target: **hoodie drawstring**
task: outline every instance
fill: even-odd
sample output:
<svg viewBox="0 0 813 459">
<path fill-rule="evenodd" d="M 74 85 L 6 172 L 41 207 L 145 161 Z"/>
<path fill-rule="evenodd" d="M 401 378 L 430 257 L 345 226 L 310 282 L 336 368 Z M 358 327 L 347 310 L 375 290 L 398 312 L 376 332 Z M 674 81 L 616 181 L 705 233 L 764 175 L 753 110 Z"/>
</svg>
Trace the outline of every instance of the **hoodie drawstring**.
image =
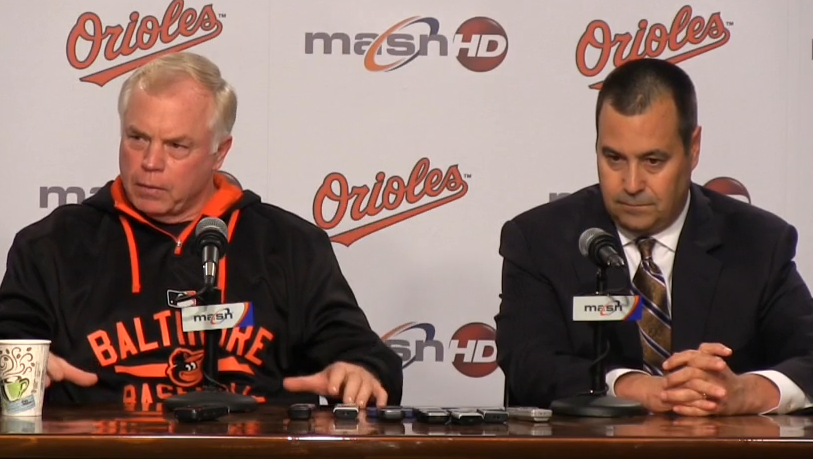
<svg viewBox="0 0 813 459">
<path fill-rule="evenodd" d="M 114 203 L 114 208 L 121 212 L 119 218 L 126 236 L 129 252 L 132 282 L 132 293 L 139 293 L 141 288 L 140 281 L 140 272 L 138 252 L 133 230 L 127 217 L 151 227 L 157 231 L 164 233 L 175 241 L 174 254 L 180 255 L 185 241 L 194 230 L 197 221 L 200 217 L 190 224 L 177 236 L 155 226 L 130 205 L 126 198 L 122 181 L 120 175 L 113 182 L 110 188 L 110 194 Z M 232 183 L 223 175 L 215 172 L 213 179 L 216 191 L 212 197 L 205 205 L 201 212 L 201 216 L 213 216 L 224 215 L 243 195 L 242 189 Z M 218 277 L 218 285 L 225 299 L 225 256 Z M 239 213 L 237 209 L 232 212 L 228 226 L 227 240 L 230 240 Z"/>
<path fill-rule="evenodd" d="M 126 236 L 129 253 L 131 271 L 132 285 L 132 293 L 140 293 L 140 272 L 137 249 L 132 229 L 124 215 L 119 215 L 119 218 Z"/>
<path fill-rule="evenodd" d="M 120 220 L 126 237 L 130 261 L 132 284 L 132 293 L 140 293 L 140 269 L 136 244 L 132 229 L 130 224 L 123 214 L 118 216 Z M 226 257 L 225 255 L 219 260 L 218 275 L 218 287 L 221 291 L 221 302 L 225 303 L 226 277 Z M 227 240 L 231 241 L 240 210 L 237 209 L 231 213 L 227 229 Z"/>
</svg>

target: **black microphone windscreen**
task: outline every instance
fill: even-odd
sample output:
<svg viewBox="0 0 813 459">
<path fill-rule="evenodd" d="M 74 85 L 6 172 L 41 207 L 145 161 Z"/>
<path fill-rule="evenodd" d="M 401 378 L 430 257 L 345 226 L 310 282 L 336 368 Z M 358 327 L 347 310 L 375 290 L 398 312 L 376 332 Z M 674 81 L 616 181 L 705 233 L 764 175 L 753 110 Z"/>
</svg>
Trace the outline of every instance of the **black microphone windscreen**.
<svg viewBox="0 0 813 459">
<path fill-rule="evenodd" d="M 584 256 L 589 258 L 590 256 L 589 252 L 594 240 L 599 237 L 606 235 L 611 237 L 607 232 L 599 228 L 589 228 L 582 233 L 579 238 L 578 245 L 580 253 Z"/>
</svg>

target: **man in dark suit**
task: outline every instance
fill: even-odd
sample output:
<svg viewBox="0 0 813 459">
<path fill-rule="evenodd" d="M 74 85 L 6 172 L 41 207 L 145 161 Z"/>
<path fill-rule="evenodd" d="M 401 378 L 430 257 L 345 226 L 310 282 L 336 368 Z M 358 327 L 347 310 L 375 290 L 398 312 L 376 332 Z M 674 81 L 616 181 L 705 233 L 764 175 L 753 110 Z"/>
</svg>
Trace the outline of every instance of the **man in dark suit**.
<svg viewBox="0 0 813 459">
<path fill-rule="evenodd" d="M 699 159 L 701 134 L 694 88 L 690 78 L 678 67 L 663 60 L 641 59 L 619 66 L 607 77 L 599 94 L 596 109 L 598 183 L 559 200 L 531 209 L 503 225 L 500 252 L 504 258 L 500 312 L 496 315 L 498 360 L 506 375 L 510 396 L 515 404 L 548 406 L 553 400 L 589 391 L 593 350 L 591 324 L 572 320 L 573 296 L 595 291 L 596 266 L 578 252 L 578 238 L 585 229 L 597 227 L 613 235 L 628 267 L 609 269 L 610 287 L 630 286 L 645 299 L 644 317 L 640 321 L 608 322 L 607 390 L 612 395 L 640 402 L 653 413 L 670 411 L 685 415 L 783 413 L 810 406 L 813 392 L 813 300 L 793 261 L 798 236 L 794 228 L 773 214 L 691 183 L 691 174 Z"/>
</svg>

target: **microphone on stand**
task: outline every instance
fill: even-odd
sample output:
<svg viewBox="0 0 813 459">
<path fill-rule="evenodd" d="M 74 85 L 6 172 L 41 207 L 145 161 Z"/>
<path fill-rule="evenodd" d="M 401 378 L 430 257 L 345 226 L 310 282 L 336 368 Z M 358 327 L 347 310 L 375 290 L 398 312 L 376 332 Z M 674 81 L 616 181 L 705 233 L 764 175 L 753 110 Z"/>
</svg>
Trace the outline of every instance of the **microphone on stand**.
<svg viewBox="0 0 813 459">
<path fill-rule="evenodd" d="M 224 221 L 215 217 L 204 217 L 196 224 L 194 245 L 196 252 L 201 255 L 204 283 L 203 288 L 195 293 L 178 298 L 177 302 L 191 298 L 197 298 L 196 304 L 183 307 L 181 311 L 183 332 L 205 331 L 204 355 L 202 368 L 203 382 L 202 390 L 175 395 L 164 400 L 164 407 L 168 410 L 193 406 L 227 406 L 230 412 L 247 412 L 255 410 L 258 404 L 252 396 L 224 391 L 225 386 L 218 381 L 219 335 L 223 329 L 253 325 L 253 317 L 252 304 L 249 302 L 222 304 L 221 289 L 217 287 L 218 263 L 225 253 L 228 245 L 227 227 Z"/>
<path fill-rule="evenodd" d="M 589 228 L 581 234 L 578 242 L 579 252 L 599 267 L 622 267 L 626 266 L 624 258 L 619 255 L 615 247 L 615 239 L 607 232 L 599 228 Z"/>
<path fill-rule="evenodd" d="M 605 370 L 603 361 L 608 353 L 604 336 L 604 326 L 607 321 L 637 320 L 641 318 L 642 306 L 639 296 L 611 294 L 607 289 L 606 270 L 611 267 L 623 268 L 627 265 L 616 249 L 615 238 L 601 228 L 589 228 L 581 234 L 578 243 L 580 253 L 594 263 L 597 267 L 595 295 L 573 296 L 573 321 L 591 322 L 593 326 L 594 360 L 590 368 L 591 390 L 587 393 L 553 401 L 550 407 L 555 414 L 592 417 L 611 417 L 630 416 L 647 414 L 646 408 L 637 402 L 606 395 Z"/>
<path fill-rule="evenodd" d="M 205 217 L 200 220 L 195 229 L 195 247 L 197 252 L 201 254 L 204 274 L 204 288 L 212 288 L 216 285 L 217 277 L 217 268 L 219 259 L 225 254 L 228 242 L 227 239 L 227 227 L 224 221 L 215 217 Z"/>
</svg>

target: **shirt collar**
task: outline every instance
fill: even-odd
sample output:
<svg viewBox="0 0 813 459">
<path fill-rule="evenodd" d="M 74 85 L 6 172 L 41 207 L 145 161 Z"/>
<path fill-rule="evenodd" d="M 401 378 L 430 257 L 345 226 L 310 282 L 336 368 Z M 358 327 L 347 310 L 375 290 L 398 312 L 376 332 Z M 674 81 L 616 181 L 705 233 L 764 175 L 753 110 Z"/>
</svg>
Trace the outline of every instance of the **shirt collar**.
<svg viewBox="0 0 813 459">
<path fill-rule="evenodd" d="M 675 253 L 678 243 L 679 237 L 686 219 L 691 199 L 691 191 L 689 191 L 687 199 L 683 209 L 675 221 L 669 226 L 662 231 L 652 236 L 658 243 L 664 246 Z M 617 226 L 617 229 L 622 246 L 633 244 L 637 236 Z"/>
</svg>

